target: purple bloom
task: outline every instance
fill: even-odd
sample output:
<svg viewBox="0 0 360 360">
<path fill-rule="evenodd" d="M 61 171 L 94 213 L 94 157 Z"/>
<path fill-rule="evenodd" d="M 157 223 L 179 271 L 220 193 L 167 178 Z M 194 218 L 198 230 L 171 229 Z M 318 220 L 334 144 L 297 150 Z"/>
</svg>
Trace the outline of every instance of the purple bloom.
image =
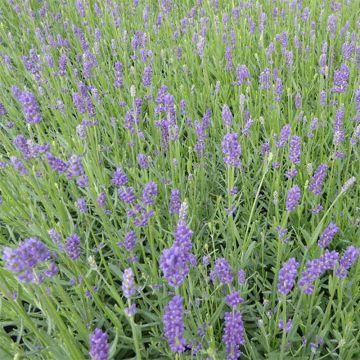
<svg viewBox="0 0 360 360">
<path fill-rule="evenodd" d="M 67 163 L 59 159 L 52 154 L 48 152 L 47 157 L 47 158 L 49 165 L 52 169 L 53 170 L 60 173 L 63 173 L 67 171 L 68 165 Z"/>
<path fill-rule="evenodd" d="M 88 210 L 87 203 L 85 198 L 79 198 L 77 201 L 77 206 L 80 212 L 84 214 L 88 212 Z"/>
<path fill-rule="evenodd" d="M 126 234 L 123 242 L 119 242 L 118 245 L 118 246 L 123 247 L 127 250 L 130 251 L 134 249 L 136 244 L 136 241 L 137 237 L 135 231 L 130 231 L 126 233 Z"/>
<path fill-rule="evenodd" d="M 137 157 L 137 161 L 141 169 L 147 169 L 149 165 L 148 162 L 147 156 L 144 154 L 138 154 Z"/>
<path fill-rule="evenodd" d="M 18 172 L 20 176 L 24 176 L 28 174 L 28 171 L 25 166 L 23 162 L 18 158 L 14 156 L 11 156 L 10 159 L 12 165 L 14 169 Z"/>
<path fill-rule="evenodd" d="M 176 189 L 172 189 L 171 191 L 170 202 L 170 214 L 175 215 L 175 214 L 178 215 L 179 214 L 180 206 L 181 208 L 180 190 Z"/>
<path fill-rule="evenodd" d="M 85 174 L 84 169 L 82 164 L 82 160 L 81 156 L 73 155 L 69 158 L 67 165 L 67 175 L 68 179 L 72 179 L 80 176 Z"/>
<path fill-rule="evenodd" d="M 320 164 L 319 166 L 312 177 L 308 188 L 310 192 L 311 192 L 315 195 L 320 195 L 322 190 L 323 183 L 327 173 L 328 166 L 325 164 Z"/>
<path fill-rule="evenodd" d="M 314 290 L 314 282 L 326 271 L 334 268 L 337 262 L 338 256 L 339 254 L 335 251 L 330 252 L 326 250 L 324 255 L 319 258 L 313 260 L 307 261 L 306 268 L 302 273 L 299 281 L 299 285 L 302 291 L 306 294 L 312 294 Z"/>
<path fill-rule="evenodd" d="M 16 274 L 18 278 L 21 282 L 34 282 L 38 283 L 42 282 L 43 274 L 36 269 L 37 265 L 50 260 L 52 256 L 50 252 L 42 242 L 35 238 L 29 238 L 19 243 L 18 248 L 13 248 L 5 247 L 3 251 L 3 259 L 5 268 L 6 268 Z"/>
<path fill-rule="evenodd" d="M 117 168 L 114 173 L 113 175 L 112 182 L 115 185 L 119 187 L 122 186 L 126 185 L 128 182 L 128 178 L 122 168 Z"/>
<path fill-rule="evenodd" d="M 135 316 L 135 315 L 137 311 L 136 304 L 131 304 L 130 306 L 125 308 L 124 311 L 124 312 L 127 316 L 131 317 Z"/>
<path fill-rule="evenodd" d="M 345 139 L 345 135 L 343 127 L 344 109 L 341 107 L 336 111 L 335 120 L 333 131 L 333 141 L 334 145 L 339 146 Z"/>
<path fill-rule="evenodd" d="M 136 294 L 136 290 L 134 278 L 134 274 L 132 269 L 130 268 L 124 269 L 122 286 L 123 295 L 128 299 Z"/>
<path fill-rule="evenodd" d="M 102 208 L 106 205 L 106 198 L 107 200 L 106 194 L 105 192 L 101 192 L 98 197 L 97 200 L 98 205 Z"/>
<path fill-rule="evenodd" d="M 234 307 L 235 307 L 240 304 L 244 301 L 240 296 L 239 292 L 235 291 L 234 291 L 226 297 L 226 302 L 229 306 Z"/>
<path fill-rule="evenodd" d="M 286 207 L 287 211 L 291 212 L 295 210 L 299 203 L 301 196 L 301 191 L 298 185 L 295 185 L 295 186 L 289 189 L 286 202 Z"/>
<path fill-rule="evenodd" d="M 222 110 L 222 117 L 223 123 L 227 126 L 231 126 L 232 122 L 233 116 L 230 110 L 230 109 L 227 104 L 224 104 Z"/>
<path fill-rule="evenodd" d="M 242 65 L 236 68 L 236 76 L 237 80 L 236 85 L 248 84 L 249 82 L 250 74 L 248 69 L 246 65 Z"/>
<path fill-rule="evenodd" d="M 334 74 L 334 82 L 332 90 L 332 92 L 337 93 L 345 93 L 348 87 L 348 83 L 350 72 L 348 67 L 346 64 L 342 64 L 341 68 L 335 71 Z"/>
<path fill-rule="evenodd" d="M 210 272 L 210 277 L 213 282 L 215 282 L 217 278 L 223 284 L 230 284 L 233 280 L 233 276 L 231 267 L 227 261 L 223 258 L 218 258 L 215 263 L 214 269 Z"/>
<path fill-rule="evenodd" d="M 25 91 L 20 91 L 18 88 L 14 87 L 12 89 L 13 93 L 18 101 L 21 103 L 23 112 L 24 112 L 26 122 L 30 124 L 34 124 L 38 123 L 42 121 L 42 117 L 40 112 L 40 108 L 37 101 L 35 97 L 31 92 Z"/>
<path fill-rule="evenodd" d="M 65 250 L 67 254 L 72 260 L 76 260 L 80 258 L 80 238 L 77 234 L 73 234 L 66 238 Z"/>
<path fill-rule="evenodd" d="M 238 281 L 240 285 L 244 285 L 246 281 L 246 272 L 242 269 L 238 271 Z"/>
<path fill-rule="evenodd" d="M 96 328 L 92 334 L 90 336 L 90 349 L 89 354 L 92 360 L 108 360 L 109 356 L 109 354 L 108 335 L 100 329 Z"/>
<path fill-rule="evenodd" d="M 185 349 L 186 341 L 184 337 L 185 326 L 183 320 L 183 298 L 180 296 L 174 296 L 172 300 L 168 304 L 165 308 L 163 319 L 165 337 L 166 337 L 172 352 L 183 352 Z"/>
<path fill-rule="evenodd" d="M 289 294 L 293 287 L 296 279 L 297 274 L 297 270 L 299 265 L 295 258 L 291 258 L 286 262 L 285 262 L 279 272 L 278 284 L 277 286 L 278 292 L 286 296 L 287 295 Z"/>
<path fill-rule="evenodd" d="M 150 64 L 148 67 L 147 65 L 144 69 L 142 81 L 144 87 L 150 87 L 152 82 L 152 67 Z"/>
<path fill-rule="evenodd" d="M 269 69 L 267 68 L 261 72 L 259 77 L 260 87 L 261 90 L 266 90 L 270 89 L 271 85 L 271 74 Z"/>
<path fill-rule="evenodd" d="M 302 104 L 302 102 L 301 95 L 298 93 L 296 93 L 295 98 L 295 107 L 296 109 L 300 109 Z"/>
<path fill-rule="evenodd" d="M 326 229 L 324 231 L 320 237 L 318 244 L 320 247 L 324 248 L 328 247 L 329 243 L 339 230 L 339 228 L 334 223 L 330 223 Z"/>
<path fill-rule="evenodd" d="M 290 143 L 290 148 L 289 157 L 290 161 L 294 164 L 298 164 L 300 163 L 301 147 L 301 141 L 300 137 L 296 136 L 292 136 Z"/>
<path fill-rule="evenodd" d="M 281 320 L 280 319 L 279 324 L 278 326 L 280 330 L 285 330 L 286 333 L 289 333 L 291 331 L 293 324 L 292 319 L 289 319 L 286 323 L 285 325 L 283 320 Z"/>
<path fill-rule="evenodd" d="M 346 250 L 339 262 L 339 266 L 337 268 L 335 273 L 337 277 L 342 278 L 346 278 L 348 271 L 352 265 L 356 262 L 357 259 L 360 255 L 360 248 L 357 248 L 351 245 Z"/>
<path fill-rule="evenodd" d="M 230 312 L 226 312 L 224 317 L 225 321 L 224 334 L 222 338 L 226 348 L 227 358 L 229 360 L 237 360 L 240 356 L 240 351 L 239 346 L 245 344 L 244 327 L 241 315 L 239 311 L 234 310 Z"/>
<path fill-rule="evenodd" d="M 238 141 L 238 134 L 236 133 L 227 133 L 224 137 L 223 141 L 222 142 L 222 150 L 225 156 L 224 157 L 224 161 L 229 165 L 236 167 L 241 167 L 241 161 L 239 158 L 241 154 L 241 149 L 240 145 Z"/>
<path fill-rule="evenodd" d="M 279 148 L 283 148 L 287 142 L 291 132 L 291 128 L 290 124 L 286 124 L 281 130 L 279 138 L 279 140 L 276 144 L 277 147 Z"/>
<path fill-rule="evenodd" d="M 7 111 L 3 104 L 0 102 L 0 116 L 5 116 L 7 113 Z"/>
<path fill-rule="evenodd" d="M 118 195 L 121 200 L 128 204 L 130 204 L 134 203 L 136 199 L 135 192 L 133 187 L 120 187 L 122 188 L 118 189 Z"/>
<path fill-rule="evenodd" d="M 191 254 L 192 244 L 191 242 L 192 232 L 184 223 L 180 222 L 175 232 L 175 240 L 172 247 L 164 250 L 160 258 L 160 266 L 165 278 L 171 286 L 176 287 L 180 286 L 185 279 L 190 270 L 190 265 L 194 265 L 196 261 L 194 255 Z"/>
<path fill-rule="evenodd" d="M 156 198 L 158 191 L 157 184 L 154 182 L 150 182 L 146 184 L 144 188 L 142 198 L 144 205 L 153 205 L 154 203 L 154 199 Z"/>
</svg>

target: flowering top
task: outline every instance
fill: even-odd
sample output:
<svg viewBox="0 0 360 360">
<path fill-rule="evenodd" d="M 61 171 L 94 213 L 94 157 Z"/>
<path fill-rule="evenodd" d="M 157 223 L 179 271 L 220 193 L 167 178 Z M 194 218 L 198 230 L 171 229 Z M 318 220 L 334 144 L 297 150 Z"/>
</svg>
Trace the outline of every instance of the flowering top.
<svg viewBox="0 0 360 360">
<path fill-rule="evenodd" d="M 280 270 L 279 273 L 278 283 L 277 288 L 279 293 L 286 295 L 291 291 L 294 285 L 296 278 L 297 274 L 297 270 L 299 265 L 295 258 L 290 258 L 283 266 Z"/>
</svg>

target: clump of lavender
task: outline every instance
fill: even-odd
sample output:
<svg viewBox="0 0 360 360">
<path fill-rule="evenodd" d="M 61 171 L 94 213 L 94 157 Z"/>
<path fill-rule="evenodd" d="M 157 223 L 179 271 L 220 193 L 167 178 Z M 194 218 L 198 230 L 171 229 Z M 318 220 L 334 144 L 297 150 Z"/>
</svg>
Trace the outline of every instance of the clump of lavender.
<svg viewBox="0 0 360 360">
<path fill-rule="evenodd" d="M 336 224 L 332 223 L 330 223 L 326 229 L 324 231 L 320 237 L 318 244 L 320 247 L 324 248 L 328 247 L 328 246 L 330 242 L 339 230 L 339 229 Z"/>
<path fill-rule="evenodd" d="M 320 164 L 319 166 L 310 180 L 310 183 L 308 188 L 310 192 L 311 192 L 315 195 L 320 195 L 321 193 L 324 180 L 327 174 L 328 165 L 324 164 Z"/>
<path fill-rule="evenodd" d="M 277 288 L 279 293 L 285 295 L 285 296 L 289 294 L 293 287 L 295 283 L 297 272 L 299 265 L 295 258 L 291 258 L 286 262 L 285 262 L 279 272 L 278 283 Z"/>
<path fill-rule="evenodd" d="M 238 134 L 236 133 L 227 133 L 224 137 L 223 141 L 222 142 L 222 149 L 224 156 L 224 162 L 231 166 L 237 167 L 240 168 L 241 166 L 241 161 L 239 158 L 241 154 L 241 148 L 238 139 Z"/>
<path fill-rule="evenodd" d="M 296 136 L 292 136 L 290 143 L 290 147 L 289 158 L 292 163 L 295 164 L 295 165 L 300 163 L 301 147 L 301 141 L 300 137 Z"/>
<path fill-rule="evenodd" d="M 109 354 L 108 335 L 100 329 L 96 328 L 90 336 L 90 349 L 89 354 L 92 360 L 108 360 L 109 358 Z"/>
<path fill-rule="evenodd" d="M 226 348 L 227 359 L 231 360 L 235 360 L 239 358 L 241 354 L 239 346 L 245 344 L 245 336 L 244 327 L 240 311 L 234 310 L 233 311 L 225 313 L 224 317 L 225 321 L 224 334 L 222 338 Z"/>
<path fill-rule="evenodd" d="M 65 250 L 70 259 L 75 260 L 79 259 L 80 257 L 80 238 L 77 234 L 73 234 L 68 237 L 67 237 L 65 245 Z"/>
<path fill-rule="evenodd" d="M 286 208 L 288 212 L 291 212 L 295 210 L 299 203 L 301 196 L 301 191 L 299 186 L 297 185 L 295 185 L 295 186 L 289 189 L 286 202 Z"/>
<path fill-rule="evenodd" d="M 22 109 L 24 113 L 26 122 L 30 124 L 34 124 L 38 123 L 42 121 L 42 116 L 40 112 L 40 108 L 38 103 L 35 97 L 32 92 L 26 91 L 22 91 L 17 88 L 18 87 L 13 87 L 12 90 L 13 93 L 16 98 L 20 103 L 22 105 Z"/>
<path fill-rule="evenodd" d="M 186 344 L 186 340 L 184 336 L 185 327 L 183 319 L 183 298 L 177 295 L 171 300 L 165 308 L 163 318 L 164 330 L 165 336 L 169 344 L 170 348 L 172 352 L 184 352 Z"/>
<path fill-rule="evenodd" d="M 314 289 L 314 283 L 317 279 L 321 277 L 322 274 L 328 270 L 334 269 L 336 265 L 339 254 L 335 251 L 329 252 L 331 251 L 326 250 L 324 255 L 320 257 L 313 260 L 307 261 L 306 265 L 306 269 L 302 272 L 301 277 L 299 281 L 299 285 L 301 289 L 304 293 L 308 295 L 313 293 Z"/>
<path fill-rule="evenodd" d="M 35 238 L 29 238 L 19 243 L 18 247 L 16 248 L 5 247 L 3 251 L 3 260 L 6 268 L 16 274 L 19 280 L 26 283 L 30 282 L 35 283 L 41 283 L 45 276 L 50 277 L 54 276 L 58 271 L 58 270 L 53 260 L 50 264 L 50 268 L 45 266 L 52 257 L 51 253 L 41 241 Z"/>
<path fill-rule="evenodd" d="M 210 272 L 210 277 L 213 282 L 215 282 L 217 278 L 223 284 L 230 284 L 233 280 L 233 276 L 231 267 L 229 263 L 223 258 L 218 258 L 215 263 L 214 269 Z"/>
<path fill-rule="evenodd" d="M 348 271 L 352 265 L 356 262 L 357 258 L 360 257 L 360 248 L 357 248 L 352 245 L 346 249 L 346 250 L 340 260 L 335 272 L 336 276 L 340 278 L 346 278 Z"/>
</svg>

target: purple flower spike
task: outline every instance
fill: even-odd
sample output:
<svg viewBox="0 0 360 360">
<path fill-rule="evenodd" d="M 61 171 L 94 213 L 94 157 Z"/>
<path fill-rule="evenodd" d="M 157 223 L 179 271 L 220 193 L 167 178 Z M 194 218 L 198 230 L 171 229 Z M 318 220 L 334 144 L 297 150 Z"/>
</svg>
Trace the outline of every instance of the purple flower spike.
<svg viewBox="0 0 360 360">
<path fill-rule="evenodd" d="M 293 136 L 291 139 L 290 146 L 290 150 L 289 157 L 290 161 L 294 164 L 298 164 L 300 163 L 301 147 L 301 141 L 300 137 L 296 136 Z"/>
<path fill-rule="evenodd" d="M 297 262 L 295 258 L 290 258 L 283 266 L 280 270 L 279 273 L 278 284 L 277 288 L 279 293 L 285 295 L 285 296 L 289 294 L 293 287 L 296 279 L 299 263 Z"/>
<path fill-rule="evenodd" d="M 70 259 L 75 260 L 79 259 L 80 257 L 80 239 L 78 235 L 77 234 L 73 234 L 66 238 L 65 250 Z"/>
<path fill-rule="evenodd" d="M 312 177 L 308 188 L 310 192 L 311 192 L 315 195 L 320 195 L 322 190 L 323 183 L 327 173 L 328 166 L 325 164 L 320 164 L 316 171 Z"/>
<path fill-rule="evenodd" d="M 222 338 L 226 348 L 227 358 L 229 360 L 237 360 L 240 356 L 240 351 L 239 346 L 245 344 L 244 327 L 240 311 L 234 310 L 231 312 L 226 312 L 224 317 L 225 321 L 224 334 Z"/>
<path fill-rule="evenodd" d="M 298 185 L 295 185 L 295 186 L 289 189 L 286 202 L 286 207 L 287 211 L 291 212 L 295 210 L 299 203 L 301 196 L 301 191 Z"/>
<path fill-rule="evenodd" d="M 337 277 L 342 278 L 346 278 L 348 271 L 353 264 L 357 261 L 357 259 L 360 255 L 360 248 L 357 248 L 351 245 L 346 250 L 339 262 L 339 266 L 337 268 L 335 273 Z"/>
<path fill-rule="evenodd" d="M 182 352 L 185 350 L 186 342 L 184 335 L 185 326 L 183 320 L 183 298 L 180 296 L 174 296 L 172 300 L 168 304 L 165 308 L 163 319 L 165 337 L 166 337 L 172 352 Z"/>
<path fill-rule="evenodd" d="M 239 292 L 235 291 L 234 291 L 226 297 L 226 302 L 229 306 L 234 307 L 235 307 L 240 304 L 244 301 L 240 296 Z"/>
<path fill-rule="evenodd" d="M 218 258 L 215 263 L 215 265 L 214 270 L 211 271 L 210 276 L 210 277 L 213 282 L 217 279 L 223 284 L 230 284 L 233 280 L 233 276 L 231 267 L 227 261 L 223 258 Z"/>
<path fill-rule="evenodd" d="M 326 229 L 324 231 L 320 237 L 318 244 L 320 247 L 324 248 L 328 247 L 329 243 L 339 230 L 339 228 L 334 223 L 330 223 Z"/>
<path fill-rule="evenodd" d="M 224 161 L 229 165 L 236 167 L 241 167 L 241 161 L 239 158 L 241 154 L 241 149 L 240 145 L 238 141 L 238 134 L 236 133 L 229 133 L 224 136 L 224 138 L 222 144 L 222 150 L 224 154 Z"/>
<path fill-rule="evenodd" d="M 42 121 L 42 117 L 40 112 L 40 108 L 37 101 L 35 97 L 31 92 L 25 91 L 20 91 L 18 88 L 14 87 L 12 89 L 13 93 L 18 101 L 21 103 L 23 112 L 25 116 L 25 119 L 28 124 L 34 124 L 38 123 Z"/>
<path fill-rule="evenodd" d="M 90 350 L 89 354 L 92 360 L 108 360 L 109 356 L 109 354 L 108 335 L 100 329 L 98 328 L 94 330 L 94 331 L 90 336 Z"/>
<path fill-rule="evenodd" d="M 144 188 L 142 198 L 144 205 L 153 205 L 154 203 L 154 199 L 156 198 L 158 191 L 157 184 L 154 182 L 150 182 L 146 184 Z"/>
<path fill-rule="evenodd" d="M 301 277 L 299 281 L 299 285 L 301 289 L 305 294 L 309 295 L 313 293 L 314 289 L 314 283 L 317 279 L 321 277 L 322 274 L 328 270 L 334 269 L 336 265 L 339 254 L 335 251 L 330 252 L 326 250 L 324 255 L 321 256 L 321 257 L 307 262 L 306 269 L 302 272 Z"/>
</svg>

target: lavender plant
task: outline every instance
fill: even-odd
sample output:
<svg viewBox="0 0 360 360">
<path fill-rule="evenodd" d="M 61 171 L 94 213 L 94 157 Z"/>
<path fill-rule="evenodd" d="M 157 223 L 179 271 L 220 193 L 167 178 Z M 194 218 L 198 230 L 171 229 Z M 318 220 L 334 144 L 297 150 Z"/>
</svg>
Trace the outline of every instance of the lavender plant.
<svg viewBox="0 0 360 360">
<path fill-rule="evenodd" d="M 155 359 L 359 359 L 360 347 L 360 254 L 359 217 L 360 24 L 358 1 L 279 1 L 81 0 L 45 1 L 2 0 L 0 8 L 0 359 L 80 360 Z"/>
</svg>

